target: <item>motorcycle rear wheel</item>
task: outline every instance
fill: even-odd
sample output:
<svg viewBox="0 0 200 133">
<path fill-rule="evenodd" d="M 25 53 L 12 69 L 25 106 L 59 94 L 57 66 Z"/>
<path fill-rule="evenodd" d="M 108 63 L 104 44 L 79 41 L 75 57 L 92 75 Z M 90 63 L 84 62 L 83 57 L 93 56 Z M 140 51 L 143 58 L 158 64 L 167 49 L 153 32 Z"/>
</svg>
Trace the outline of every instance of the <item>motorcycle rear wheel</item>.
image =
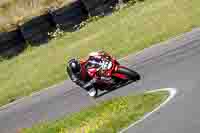
<svg viewBox="0 0 200 133">
<path fill-rule="evenodd" d="M 132 70 L 128 68 L 122 67 L 121 69 L 120 67 L 118 71 L 117 69 L 117 73 L 119 73 L 127 76 L 128 78 L 128 80 L 132 80 L 136 81 L 141 79 L 140 75 L 135 71 Z"/>
</svg>

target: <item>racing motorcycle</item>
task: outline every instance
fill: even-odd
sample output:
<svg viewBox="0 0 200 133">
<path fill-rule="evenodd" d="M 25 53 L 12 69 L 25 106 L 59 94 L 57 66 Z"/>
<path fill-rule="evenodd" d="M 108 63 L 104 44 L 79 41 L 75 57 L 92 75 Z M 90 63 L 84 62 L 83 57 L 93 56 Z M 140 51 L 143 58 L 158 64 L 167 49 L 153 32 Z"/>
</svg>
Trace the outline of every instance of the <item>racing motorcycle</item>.
<svg viewBox="0 0 200 133">
<path fill-rule="evenodd" d="M 140 80 L 140 75 L 136 72 L 127 67 L 120 64 L 116 59 L 117 58 L 111 57 L 111 56 L 107 54 L 108 55 L 103 54 L 95 53 L 91 57 L 95 56 L 99 58 L 100 59 L 97 63 L 97 61 L 89 61 L 88 63 L 93 65 L 87 65 L 87 72 L 90 77 L 94 79 L 95 77 L 96 81 L 94 85 L 95 92 L 96 93 L 92 96 L 95 97 L 98 95 L 98 90 L 105 91 L 103 90 L 108 90 L 108 91 L 114 87 L 127 82 L 131 81 L 135 81 Z"/>
</svg>

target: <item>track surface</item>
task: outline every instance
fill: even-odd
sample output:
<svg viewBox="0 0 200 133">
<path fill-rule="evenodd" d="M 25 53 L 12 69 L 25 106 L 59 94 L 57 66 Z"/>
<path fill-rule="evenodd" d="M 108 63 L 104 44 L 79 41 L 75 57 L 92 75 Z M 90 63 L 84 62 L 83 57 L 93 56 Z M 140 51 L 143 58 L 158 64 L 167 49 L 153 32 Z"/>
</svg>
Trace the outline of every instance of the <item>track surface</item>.
<svg viewBox="0 0 200 133">
<path fill-rule="evenodd" d="M 146 119 L 142 122 L 131 128 L 126 132 L 146 133 L 199 133 L 200 129 L 200 109 L 199 105 L 200 97 L 200 44 L 200 29 L 196 29 L 191 32 L 166 42 L 164 42 L 165 44 L 160 46 L 156 46 L 145 50 L 137 55 L 131 55 L 123 60 L 122 63 L 126 64 L 141 73 L 143 77 L 139 82 L 130 84 L 129 85 L 114 91 L 102 96 L 96 100 L 86 96 L 86 93 L 74 85 L 69 81 L 65 81 L 65 82 L 36 94 L 30 97 L 27 97 L 21 100 L 6 106 L 0 108 L 0 133 L 13 133 L 17 132 L 17 129 L 24 127 L 29 127 L 33 124 L 42 120 L 49 120 L 61 118 L 62 116 L 73 112 L 80 111 L 80 109 L 112 97 L 122 95 L 139 92 L 146 90 L 164 88 L 177 88 L 178 93 L 175 98 L 170 101 L 166 106 Z"/>
</svg>

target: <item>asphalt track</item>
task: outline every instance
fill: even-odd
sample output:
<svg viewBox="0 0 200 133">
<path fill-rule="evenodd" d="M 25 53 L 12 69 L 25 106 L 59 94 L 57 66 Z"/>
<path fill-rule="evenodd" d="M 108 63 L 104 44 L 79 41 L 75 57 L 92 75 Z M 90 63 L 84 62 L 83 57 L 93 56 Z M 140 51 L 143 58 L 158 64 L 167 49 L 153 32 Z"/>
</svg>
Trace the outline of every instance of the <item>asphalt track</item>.
<svg viewBox="0 0 200 133">
<path fill-rule="evenodd" d="M 30 97 L 26 97 L 20 100 L 0 108 L 0 133 L 14 133 L 21 128 L 26 127 L 30 127 L 31 125 L 40 121 L 58 119 L 65 115 L 76 112 L 85 107 L 92 105 L 109 98 L 121 95 L 126 95 L 132 93 L 138 93 L 147 90 L 163 88 L 177 88 L 177 95 L 164 107 L 159 110 L 143 121 L 128 129 L 127 132 L 134 133 L 170 133 L 200 133 L 200 108 L 199 104 L 200 98 L 200 44 L 200 29 L 194 29 L 193 31 L 170 40 L 161 45 L 159 44 L 148 49 L 146 49 L 142 52 L 136 55 L 131 55 L 123 59 L 121 62 L 136 70 L 142 75 L 142 79 L 138 82 L 130 84 L 126 86 L 104 95 L 95 100 L 87 96 L 85 92 L 78 87 L 74 85 L 69 81 L 66 81 L 60 84 L 35 94 Z"/>
</svg>

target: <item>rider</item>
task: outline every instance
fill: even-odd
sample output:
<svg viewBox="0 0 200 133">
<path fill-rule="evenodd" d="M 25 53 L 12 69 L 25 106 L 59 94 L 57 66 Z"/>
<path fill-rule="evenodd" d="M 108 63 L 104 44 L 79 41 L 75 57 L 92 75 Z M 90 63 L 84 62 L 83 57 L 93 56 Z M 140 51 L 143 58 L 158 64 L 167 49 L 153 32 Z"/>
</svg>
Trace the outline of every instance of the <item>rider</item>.
<svg viewBox="0 0 200 133">
<path fill-rule="evenodd" d="M 93 52 L 89 54 L 89 58 L 86 60 L 79 60 L 75 58 L 72 58 L 72 59 L 68 61 L 67 68 L 67 72 L 71 80 L 79 86 L 87 91 L 90 96 L 95 96 L 97 92 L 93 85 L 96 81 L 96 79 L 94 78 L 89 77 L 89 76 L 86 69 L 88 68 L 86 68 L 89 64 L 89 66 L 98 67 L 102 61 L 102 56 L 106 58 L 104 59 L 109 59 L 112 57 L 109 54 L 104 51 L 100 51 L 96 52 Z"/>
</svg>

